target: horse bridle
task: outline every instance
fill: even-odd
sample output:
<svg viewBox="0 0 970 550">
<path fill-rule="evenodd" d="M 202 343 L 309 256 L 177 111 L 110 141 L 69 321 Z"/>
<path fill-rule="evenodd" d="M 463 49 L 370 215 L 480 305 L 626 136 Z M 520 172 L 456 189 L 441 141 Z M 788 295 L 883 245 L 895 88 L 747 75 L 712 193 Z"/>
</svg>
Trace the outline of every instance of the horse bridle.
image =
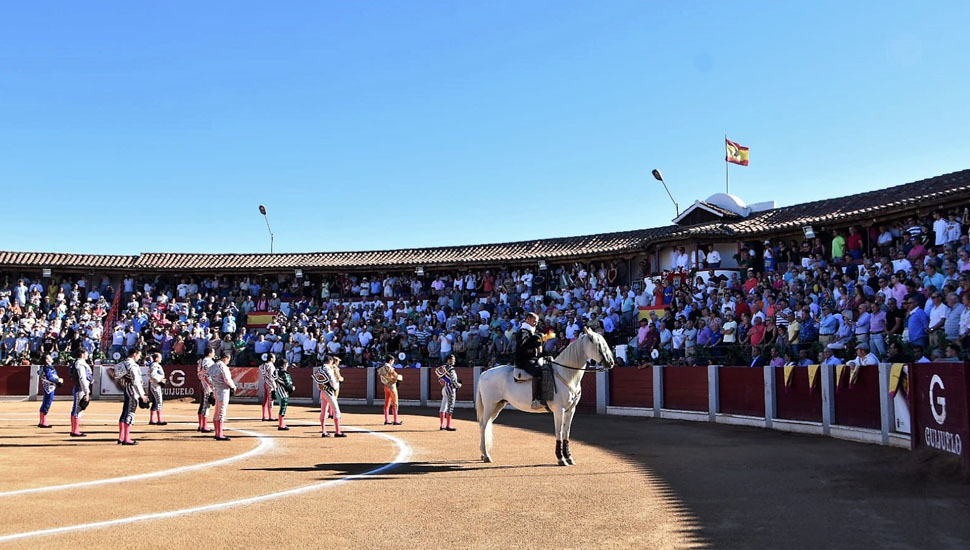
<svg viewBox="0 0 970 550">
<path fill-rule="evenodd" d="M 612 367 L 596 367 L 592 368 L 587 365 L 578 368 L 562 364 L 550 358 L 549 363 L 569 370 L 583 371 L 598 372 L 604 372 L 612 369 Z M 600 351 L 601 358 L 603 355 L 602 350 L 597 350 Z M 598 344 L 595 343 L 598 349 Z M 590 336 L 585 336 L 588 338 Z"/>
<path fill-rule="evenodd" d="M 585 371 L 596 372 L 605 372 L 611 369 L 604 367 L 590 367 L 585 365 L 582 367 L 573 367 L 559 363 L 553 360 L 549 360 L 549 363 L 569 370 Z"/>
</svg>

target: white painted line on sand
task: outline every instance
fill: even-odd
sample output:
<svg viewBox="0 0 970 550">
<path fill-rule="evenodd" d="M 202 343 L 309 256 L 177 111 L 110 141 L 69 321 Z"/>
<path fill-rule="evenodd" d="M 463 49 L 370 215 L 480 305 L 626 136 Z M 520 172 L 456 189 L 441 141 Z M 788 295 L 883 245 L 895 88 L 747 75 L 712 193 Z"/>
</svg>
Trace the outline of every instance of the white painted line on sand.
<svg viewBox="0 0 970 550">
<path fill-rule="evenodd" d="M 184 466 L 140 474 L 81 482 L 24 489 L 5 492 L 0 492 L 0 498 L 14 496 L 82 488 L 137 481 L 179 474 L 187 472 L 215 467 L 250 458 L 264 453 L 273 447 L 273 439 L 268 436 L 247 430 L 228 427 L 225 429 L 242 433 L 257 438 L 260 442 L 257 446 L 243 453 L 214 461 Z M 0 418 L 1 421 L 7 418 Z"/>
<path fill-rule="evenodd" d="M 365 430 L 354 430 L 358 433 L 363 433 L 394 442 L 399 452 L 392 461 L 372 470 L 363 473 L 346 476 L 342 478 L 262 495 L 206 505 L 104 521 L 31 531 L 0 536 L 0 542 L 5 542 L 42 536 L 89 530 L 151 520 L 172 518 L 192 514 L 217 511 L 263 502 L 337 486 L 356 479 L 360 479 L 386 471 L 408 460 L 412 453 L 411 447 L 401 439 L 387 434 Z"/>
</svg>

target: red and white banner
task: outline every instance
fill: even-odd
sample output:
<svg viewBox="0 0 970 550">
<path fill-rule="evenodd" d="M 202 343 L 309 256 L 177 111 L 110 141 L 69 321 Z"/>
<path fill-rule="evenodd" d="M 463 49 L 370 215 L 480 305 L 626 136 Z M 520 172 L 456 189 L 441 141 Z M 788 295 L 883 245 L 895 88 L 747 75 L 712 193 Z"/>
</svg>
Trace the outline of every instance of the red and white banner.
<svg viewBox="0 0 970 550">
<path fill-rule="evenodd" d="M 260 376 L 258 368 L 250 367 L 230 367 L 231 374 L 236 387 L 234 397 L 247 397 L 258 398 Z"/>
</svg>

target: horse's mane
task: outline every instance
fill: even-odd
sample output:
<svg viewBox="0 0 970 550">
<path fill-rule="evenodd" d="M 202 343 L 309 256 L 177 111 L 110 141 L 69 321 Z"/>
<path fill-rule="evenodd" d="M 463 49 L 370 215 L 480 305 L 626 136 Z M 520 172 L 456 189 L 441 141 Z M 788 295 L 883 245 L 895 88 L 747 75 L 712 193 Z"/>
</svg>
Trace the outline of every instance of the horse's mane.
<svg viewBox="0 0 970 550">
<path fill-rule="evenodd" d="M 584 333 L 566 346 L 555 359 L 556 362 L 570 366 L 580 366 L 584 364 L 587 358 L 582 353 L 583 342 L 590 337 Z"/>
</svg>

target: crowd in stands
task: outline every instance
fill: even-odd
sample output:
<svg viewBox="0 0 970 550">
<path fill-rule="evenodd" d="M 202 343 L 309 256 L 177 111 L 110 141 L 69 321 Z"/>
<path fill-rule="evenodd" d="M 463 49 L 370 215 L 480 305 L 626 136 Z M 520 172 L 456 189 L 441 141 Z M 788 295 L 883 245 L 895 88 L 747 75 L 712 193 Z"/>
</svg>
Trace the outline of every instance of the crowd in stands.
<svg viewBox="0 0 970 550">
<path fill-rule="evenodd" d="M 109 312 L 114 290 L 105 278 L 100 286 L 91 285 L 83 276 L 75 280 L 64 279 L 46 284 L 38 277 L 34 279 L 24 278 L 12 280 L 6 279 L 0 289 L 0 365 L 37 364 L 44 353 L 51 353 L 61 361 L 66 362 L 84 348 L 93 354 L 99 349 L 105 320 Z"/>
<path fill-rule="evenodd" d="M 298 365 L 315 366 L 327 355 L 339 355 L 348 366 L 376 366 L 387 354 L 403 355 L 402 366 L 437 365 L 450 353 L 455 353 L 460 364 L 488 365 L 511 362 L 519 323 L 526 312 L 537 311 L 554 332 L 546 340 L 547 352 L 556 354 L 587 325 L 600 331 L 613 341 L 618 341 L 622 323 L 631 335 L 635 325 L 636 302 L 619 282 L 615 264 L 576 264 L 543 270 L 526 268 L 468 271 L 445 274 L 385 274 L 378 276 L 346 274 L 316 282 L 286 274 L 272 277 L 169 278 L 162 276 L 138 279 L 125 277 L 120 286 L 122 293 L 118 317 L 110 329 L 108 357 L 121 357 L 131 348 L 161 352 L 165 363 L 191 363 L 209 347 L 232 353 L 232 365 L 257 365 L 269 351 Z M 252 326 L 250 318 L 263 315 L 271 311 L 269 323 Z"/>
<path fill-rule="evenodd" d="M 850 227 L 825 238 L 744 243 L 735 258 L 740 269 L 720 270 L 723 259 L 711 246 L 675 250 L 669 270 L 634 281 L 613 262 L 577 263 L 533 269 L 516 267 L 422 274 L 406 273 L 343 274 L 322 279 L 292 275 L 199 277 L 159 275 L 125 276 L 116 288 L 122 293 L 110 326 L 104 326 L 116 287 L 104 276 L 98 286 L 81 277 L 46 285 L 40 277 L 8 280 L 0 291 L 0 360 L 5 364 L 35 363 L 43 352 L 55 352 L 66 358 L 83 348 L 99 359 L 119 359 L 131 348 L 162 352 L 164 363 L 191 363 L 209 347 L 231 352 L 233 365 L 254 365 L 269 351 L 300 366 L 318 365 L 326 354 L 341 356 L 345 365 L 370 367 L 389 354 L 403 354 L 402 366 L 434 366 L 450 353 L 458 355 L 459 364 L 485 366 L 512 362 L 518 326 L 526 312 L 538 313 L 547 353 L 556 354 L 587 327 L 602 333 L 611 344 L 627 345 L 627 363 L 660 361 L 687 364 L 772 365 L 919 360 L 923 358 L 963 360 L 970 342 L 970 251 L 965 222 L 968 213 L 953 210 L 871 227 Z M 267 322 L 254 324 L 250 318 L 269 312 Z M 653 307 L 641 320 L 640 307 Z"/>
<path fill-rule="evenodd" d="M 865 363 L 931 360 L 963 361 L 970 343 L 970 248 L 965 223 L 967 211 L 936 211 L 927 219 L 909 218 L 896 223 L 836 231 L 830 240 L 772 241 L 746 244 L 738 255 L 739 271 L 726 273 L 711 268 L 702 251 L 676 250 L 672 264 L 694 267 L 689 278 L 677 277 L 677 272 L 666 274 L 652 289 L 663 308 L 641 322 L 633 347 L 641 353 L 677 363 L 704 364 L 764 365 Z"/>
</svg>

